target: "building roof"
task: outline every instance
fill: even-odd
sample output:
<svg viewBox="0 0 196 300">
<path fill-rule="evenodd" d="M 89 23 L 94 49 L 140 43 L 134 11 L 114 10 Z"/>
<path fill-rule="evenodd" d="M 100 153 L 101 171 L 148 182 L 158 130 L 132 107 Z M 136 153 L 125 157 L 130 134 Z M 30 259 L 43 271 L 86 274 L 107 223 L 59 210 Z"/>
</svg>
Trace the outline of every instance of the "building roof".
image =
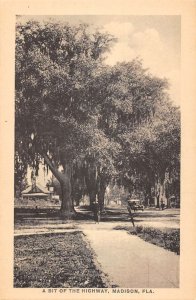
<svg viewBox="0 0 196 300">
<path fill-rule="evenodd" d="M 33 186 L 34 185 L 29 186 L 24 190 L 22 192 L 23 196 L 25 194 L 36 194 L 40 193 L 44 194 L 48 194 L 51 193 L 47 190 L 48 189 L 42 186 L 38 183 L 37 183 Z"/>
<path fill-rule="evenodd" d="M 39 197 L 37 196 L 42 197 L 47 197 L 48 195 L 49 194 L 41 193 L 24 193 L 21 195 L 29 197 Z"/>
</svg>

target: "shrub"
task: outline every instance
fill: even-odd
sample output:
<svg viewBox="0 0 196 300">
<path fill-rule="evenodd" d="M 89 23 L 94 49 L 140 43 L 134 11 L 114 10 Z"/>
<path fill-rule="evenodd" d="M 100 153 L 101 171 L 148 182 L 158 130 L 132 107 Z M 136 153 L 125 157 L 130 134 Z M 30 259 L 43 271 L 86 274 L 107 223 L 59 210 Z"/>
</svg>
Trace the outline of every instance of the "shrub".
<svg viewBox="0 0 196 300">
<path fill-rule="evenodd" d="M 135 228 L 133 227 L 128 230 L 129 233 L 133 235 L 137 235 L 144 240 L 151 243 L 176 253 L 179 255 L 180 253 L 180 230 L 178 229 L 159 229 L 150 227 L 136 226 Z"/>
</svg>

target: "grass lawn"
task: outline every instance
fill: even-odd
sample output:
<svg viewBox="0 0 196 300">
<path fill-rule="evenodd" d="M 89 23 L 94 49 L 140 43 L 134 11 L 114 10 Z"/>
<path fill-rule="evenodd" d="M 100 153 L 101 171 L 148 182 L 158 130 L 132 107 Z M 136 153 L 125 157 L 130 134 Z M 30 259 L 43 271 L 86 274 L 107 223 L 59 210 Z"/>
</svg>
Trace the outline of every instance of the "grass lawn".
<svg viewBox="0 0 196 300">
<path fill-rule="evenodd" d="M 116 226 L 115 229 L 118 230 L 127 230 L 129 234 L 136 235 L 146 241 L 155 245 L 162 247 L 179 255 L 180 253 L 180 229 L 160 228 L 149 227 L 139 226 L 134 227 L 126 226 Z"/>
<path fill-rule="evenodd" d="M 83 287 L 106 287 L 106 283 L 104 283 L 101 276 L 101 272 L 95 264 L 93 258 L 93 253 L 92 251 L 84 240 L 81 232 L 78 231 L 70 233 L 46 234 L 21 236 L 15 237 L 14 246 L 14 287 L 34 287 L 38 288 Z"/>
</svg>

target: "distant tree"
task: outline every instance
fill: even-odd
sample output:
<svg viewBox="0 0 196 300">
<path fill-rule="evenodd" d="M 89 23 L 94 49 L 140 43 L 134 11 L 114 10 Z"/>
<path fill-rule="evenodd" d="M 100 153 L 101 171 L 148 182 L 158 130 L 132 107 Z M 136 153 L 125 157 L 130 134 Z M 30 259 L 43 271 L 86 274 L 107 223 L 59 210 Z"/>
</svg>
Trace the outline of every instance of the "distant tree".
<svg viewBox="0 0 196 300">
<path fill-rule="evenodd" d="M 178 183 L 180 179 L 180 116 L 179 109 L 171 105 L 170 101 L 166 101 L 161 100 L 155 111 L 154 117 L 151 120 L 140 126 L 136 130 L 123 135 L 124 142 L 127 145 L 124 148 L 123 174 L 123 178 L 125 185 L 129 185 L 134 190 L 144 191 L 146 199 L 151 197 L 151 189 L 154 189 L 157 200 L 157 205 L 158 207 L 161 194 L 164 190 L 163 186 L 167 175 L 168 176 L 167 185 L 167 197 L 169 197 L 169 190 L 172 182 Z"/>
<path fill-rule="evenodd" d="M 167 106 L 167 93 L 168 85 L 167 80 L 158 78 L 149 74 L 147 70 L 142 67 L 142 63 L 138 58 L 128 63 L 120 63 L 111 68 L 106 68 L 98 82 L 100 86 L 99 101 L 100 101 L 101 111 L 99 119 L 98 126 L 105 134 L 109 140 L 115 142 L 118 146 L 118 151 L 112 156 L 113 170 L 112 174 L 106 165 L 103 173 L 100 177 L 104 183 L 115 177 L 119 185 L 125 185 L 131 193 L 136 190 L 141 191 L 141 185 L 146 198 L 150 195 L 152 181 L 154 180 L 154 172 L 148 163 L 141 162 L 148 159 L 148 154 L 143 147 L 148 143 L 152 143 L 155 137 L 155 132 L 149 128 L 149 124 L 160 118 L 163 113 L 159 107 L 163 105 Z M 102 187 L 102 195 L 104 195 L 104 190 Z"/>
</svg>

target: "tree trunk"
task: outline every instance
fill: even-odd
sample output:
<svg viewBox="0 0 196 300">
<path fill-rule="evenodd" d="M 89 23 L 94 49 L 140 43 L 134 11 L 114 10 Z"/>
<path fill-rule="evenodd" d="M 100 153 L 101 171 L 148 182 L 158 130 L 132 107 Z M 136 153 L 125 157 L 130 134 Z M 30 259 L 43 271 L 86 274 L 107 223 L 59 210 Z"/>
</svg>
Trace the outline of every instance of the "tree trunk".
<svg viewBox="0 0 196 300">
<path fill-rule="evenodd" d="M 60 183 L 61 184 L 62 196 L 61 208 L 60 210 L 62 217 L 69 219 L 71 219 L 76 213 L 74 209 L 73 202 L 71 196 L 71 186 L 70 182 L 66 176 L 65 175 L 65 180 Z"/>
<path fill-rule="evenodd" d="M 159 208 L 160 208 L 160 194 L 157 194 L 157 203 L 156 207 Z"/>
<path fill-rule="evenodd" d="M 149 184 L 147 184 L 145 189 L 144 192 L 145 202 L 145 206 L 147 206 L 148 208 L 149 204 L 151 197 L 151 185 Z"/>
<path fill-rule="evenodd" d="M 101 213 L 104 209 L 104 202 L 106 187 L 106 185 L 102 184 L 100 184 L 98 191 L 98 201 Z"/>
<path fill-rule="evenodd" d="M 71 173 L 70 166 L 67 164 L 64 165 L 64 173 L 61 173 L 48 156 L 44 154 L 43 156 L 45 161 L 48 165 L 51 171 L 56 178 L 60 183 L 62 194 L 62 200 L 61 204 L 60 215 L 64 218 L 70 219 L 71 218 L 76 214 L 73 204 L 71 196 Z"/>
<path fill-rule="evenodd" d="M 74 209 L 73 201 L 71 195 L 71 183 L 72 169 L 70 164 L 66 162 L 65 162 L 63 166 L 64 172 L 60 182 L 62 191 L 62 198 L 61 209 L 61 213 L 62 217 L 69 219 L 71 219 L 76 213 Z"/>
<path fill-rule="evenodd" d="M 103 212 L 104 208 L 104 203 L 106 188 L 109 183 L 109 176 L 107 174 L 105 169 L 101 169 L 103 170 L 100 172 L 100 168 L 98 168 L 97 186 L 98 201 L 99 203 L 100 211 Z"/>
<path fill-rule="evenodd" d="M 93 209 L 93 205 L 96 200 L 96 192 L 95 187 L 94 189 L 90 189 L 88 190 L 90 202 L 90 208 Z"/>
<path fill-rule="evenodd" d="M 78 197 L 77 199 L 76 197 L 75 202 L 76 206 L 79 206 L 80 204 L 80 200 L 82 199 Z M 74 200 L 74 199 L 72 200 L 73 202 Z"/>
<path fill-rule="evenodd" d="M 73 203 L 75 202 L 76 206 L 79 206 L 82 198 L 85 193 L 85 184 L 84 173 L 84 169 L 80 166 L 81 167 L 75 166 L 74 165 L 74 169 L 71 178 L 71 189 L 72 187 L 71 195 Z"/>
<path fill-rule="evenodd" d="M 96 200 L 97 188 L 97 174 L 96 167 L 94 162 L 91 162 L 90 164 L 89 162 L 85 169 L 85 180 L 88 193 L 90 201 L 90 208 L 93 209 L 93 204 Z"/>
<path fill-rule="evenodd" d="M 157 208 L 160 208 L 160 200 L 162 200 L 164 195 L 164 176 L 160 176 L 160 174 L 157 178 L 156 187 L 156 192 L 157 204 Z"/>
</svg>

